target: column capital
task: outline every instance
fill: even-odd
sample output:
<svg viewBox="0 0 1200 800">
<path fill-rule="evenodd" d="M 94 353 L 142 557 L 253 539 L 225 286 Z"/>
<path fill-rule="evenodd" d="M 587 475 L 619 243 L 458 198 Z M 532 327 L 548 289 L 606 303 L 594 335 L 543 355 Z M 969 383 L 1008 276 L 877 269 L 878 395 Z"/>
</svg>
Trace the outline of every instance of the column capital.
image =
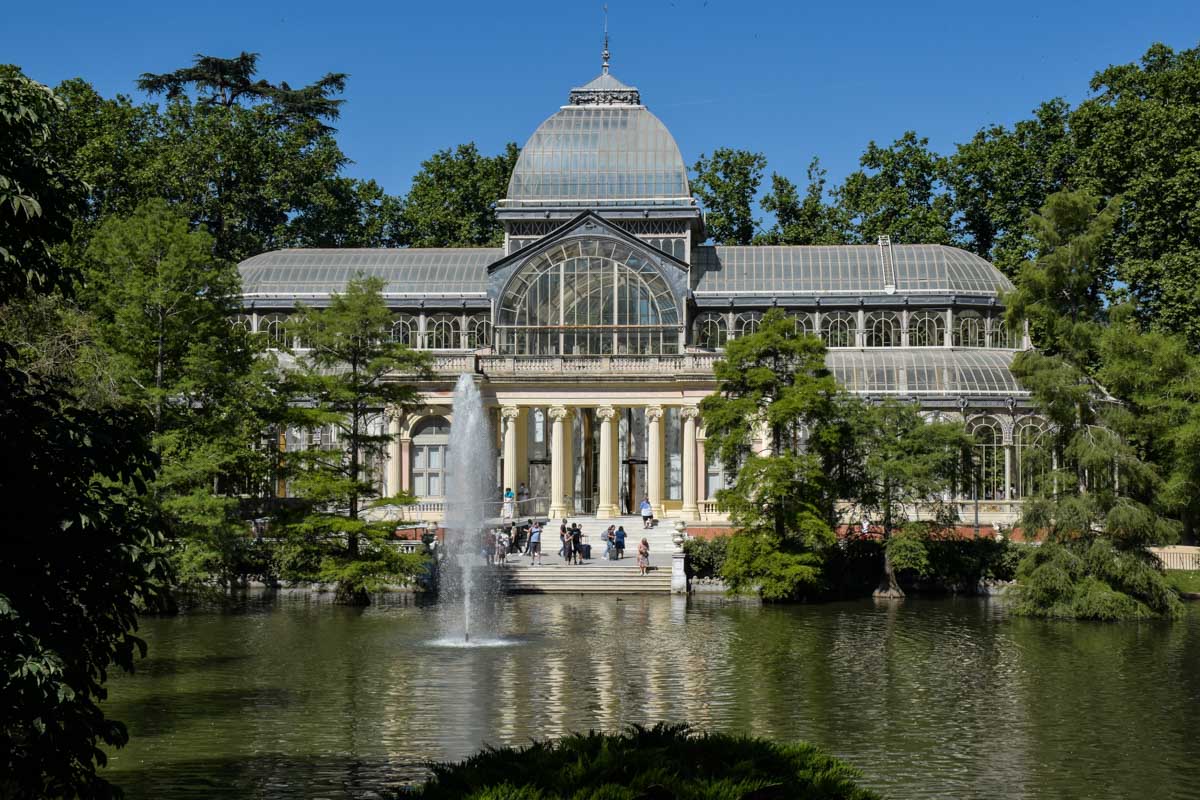
<svg viewBox="0 0 1200 800">
<path fill-rule="evenodd" d="M 519 407 L 511 405 L 507 405 L 501 407 L 501 416 L 505 419 L 516 419 L 519 415 L 520 410 Z"/>
<path fill-rule="evenodd" d="M 558 406 L 553 406 L 549 408 L 548 413 L 549 417 L 554 420 L 561 420 L 565 418 L 569 415 L 570 411 L 569 409 L 560 405 Z"/>
<path fill-rule="evenodd" d="M 612 405 L 598 406 L 595 413 L 601 420 L 611 420 L 616 414 L 616 410 Z"/>
<path fill-rule="evenodd" d="M 684 420 L 695 419 L 698 417 L 700 412 L 698 406 L 683 406 L 680 411 L 681 416 Z"/>
<path fill-rule="evenodd" d="M 390 421 L 402 421 L 406 415 L 406 413 L 404 409 L 398 406 L 387 406 L 384 411 L 386 418 Z"/>
<path fill-rule="evenodd" d="M 645 412 L 648 420 L 654 420 L 660 419 L 663 415 L 663 410 L 662 406 L 656 405 L 646 406 Z"/>
</svg>

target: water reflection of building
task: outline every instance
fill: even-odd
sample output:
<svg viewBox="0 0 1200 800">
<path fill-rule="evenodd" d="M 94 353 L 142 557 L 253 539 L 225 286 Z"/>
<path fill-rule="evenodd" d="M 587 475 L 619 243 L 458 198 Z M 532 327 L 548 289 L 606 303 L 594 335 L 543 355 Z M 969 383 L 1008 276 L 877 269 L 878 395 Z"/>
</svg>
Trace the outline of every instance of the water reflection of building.
<svg viewBox="0 0 1200 800">
<path fill-rule="evenodd" d="M 438 379 L 425 385 L 429 408 L 407 419 L 378 419 L 395 437 L 388 460 L 378 471 L 386 490 L 408 489 L 421 498 L 428 519 L 442 516 L 450 392 L 458 373 L 476 374 L 494 415 L 502 481 L 506 487 L 529 486 L 534 509 L 558 517 L 573 513 L 607 518 L 631 511 L 647 495 L 659 515 L 696 521 L 722 518 L 712 497 L 726 480 L 721 464 L 708 457 L 697 402 L 715 388 L 711 368 L 727 341 L 755 330 L 768 308 L 782 308 L 800 328 L 825 338 L 829 365 L 844 386 L 864 396 L 914 399 L 932 415 L 967 419 L 979 442 L 978 477 L 964 482 L 962 496 L 981 500 L 984 519 L 1010 520 L 1014 501 L 1027 493 L 1033 475 L 1022 454 L 1042 432 L 1009 368 L 1015 351 L 1029 344 L 1024 332 L 1007 329 L 1000 299 L 1012 283 L 983 258 L 953 247 L 888 241 L 848 246 L 713 246 L 705 244 L 704 215 L 691 195 L 685 161 L 665 125 L 643 105 L 639 91 L 617 80 L 604 66 L 601 76 L 569 93 L 568 103 L 537 127 L 522 152 L 497 213 L 506 230 L 502 248 L 288 250 L 264 253 L 241 263 L 246 325 L 278 342 L 285 336 L 282 321 L 298 300 L 317 305 L 360 273 L 384 278 L 386 298 L 395 313 L 391 338 L 435 353 Z M 309 437 L 290 437 L 288 447 L 328 446 Z"/>
</svg>

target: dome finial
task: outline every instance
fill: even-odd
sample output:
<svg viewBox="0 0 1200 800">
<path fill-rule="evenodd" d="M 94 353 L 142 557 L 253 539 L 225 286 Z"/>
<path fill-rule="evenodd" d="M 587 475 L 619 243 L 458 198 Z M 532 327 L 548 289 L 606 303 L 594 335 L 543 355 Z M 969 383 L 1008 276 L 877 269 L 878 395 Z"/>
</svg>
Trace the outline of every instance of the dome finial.
<svg viewBox="0 0 1200 800">
<path fill-rule="evenodd" d="M 602 74 L 608 74 L 609 70 L 609 60 L 610 56 L 608 44 L 608 7 L 605 3 L 603 6 L 604 20 L 604 45 L 602 53 Z"/>
</svg>

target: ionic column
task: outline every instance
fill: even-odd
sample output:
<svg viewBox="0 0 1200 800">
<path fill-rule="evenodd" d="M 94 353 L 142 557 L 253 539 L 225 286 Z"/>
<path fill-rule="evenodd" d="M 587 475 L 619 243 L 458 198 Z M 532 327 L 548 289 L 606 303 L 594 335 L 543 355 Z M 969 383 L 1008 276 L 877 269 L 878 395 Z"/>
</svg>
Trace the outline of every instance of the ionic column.
<svg viewBox="0 0 1200 800">
<path fill-rule="evenodd" d="M 1014 487 L 1013 474 L 1013 446 L 1011 442 L 1004 445 L 1004 475 L 1005 485 L 1004 487 L 1005 499 L 1010 501 L 1014 499 L 1012 496 Z"/>
<path fill-rule="evenodd" d="M 554 406 L 549 409 L 549 415 L 553 422 L 551 436 L 551 492 L 550 505 L 548 514 L 551 519 L 560 519 L 567 517 L 567 510 L 565 506 L 563 497 L 564 491 L 565 450 L 564 443 L 564 420 L 567 415 L 567 410 L 562 406 Z"/>
<path fill-rule="evenodd" d="M 655 516 L 661 518 L 664 510 L 662 504 L 663 469 L 662 446 L 663 448 L 661 419 L 663 414 L 662 406 L 650 406 L 645 409 L 648 430 L 647 453 L 648 458 L 647 475 L 648 486 L 647 495 Z"/>
<path fill-rule="evenodd" d="M 516 431 L 520 410 L 517 406 L 505 406 L 500 409 L 503 428 L 503 488 L 511 488 L 515 493 L 518 487 L 517 474 L 517 464 Z"/>
<path fill-rule="evenodd" d="M 697 446 L 697 476 L 696 487 L 698 502 L 703 502 L 708 500 L 707 493 L 707 471 L 706 440 L 698 430 L 696 448 Z"/>
<path fill-rule="evenodd" d="M 567 407 L 563 422 L 563 485 L 564 505 L 569 515 L 574 513 L 574 495 L 575 491 L 574 478 L 574 428 L 573 409 Z"/>
<path fill-rule="evenodd" d="M 401 468 L 403 452 L 400 439 L 401 429 L 401 415 L 391 409 L 387 415 L 389 426 L 388 430 L 390 439 L 388 449 L 388 465 L 386 481 L 386 492 L 388 496 L 394 496 L 402 490 L 402 477 Z"/>
<path fill-rule="evenodd" d="M 697 464 L 696 419 L 699 412 L 696 406 L 688 406 L 681 409 L 681 413 L 683 420 L 683 450 L 682 457 L 683 463 L 682 486 L 683 492 L 682 517 L 688 521 L 696 521 L 699 517 L 697 499 Z"/>
<path fill-rule="evenodd" d="M 596 513 L 597 518 L 604 519 L 618 516 L 614 496 L 614 463 L 615 459 L 614 448 L 615 443 L 612 429 L 616 410 L 611 406 L 602 406 L 596 409 L 596 414 L 600 421 L 599 483 L 598 502 Z"/>
</svg>

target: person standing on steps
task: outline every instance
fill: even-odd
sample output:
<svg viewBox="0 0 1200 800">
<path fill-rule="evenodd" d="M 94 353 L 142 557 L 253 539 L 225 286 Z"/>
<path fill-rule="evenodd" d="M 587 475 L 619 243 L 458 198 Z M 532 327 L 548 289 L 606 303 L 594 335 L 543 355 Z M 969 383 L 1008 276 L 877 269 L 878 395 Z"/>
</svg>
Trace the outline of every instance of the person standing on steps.
<svg viewBox="0 0 1200 800">
<path fill-rule="evenodd" d="M 647 496 L 645 497 L 640 506 L 640 512 L 643 522 L 644 529 L 648 529 L 651 527 L 653 518 L 653 510 Z"/>
<path fill-rule="evenodd" d="M 643 538 L 638 548 L 637 563 L 640 571 L 640 575 L 646 575 L 649 564 L 649 556 L 650 550 L 647 538 Z"/>
<path fill-rule="evenodd" d="M 519 486 L 517 494 L 518 506 L 521 514 L 529 514 L 529 504 L 530 494 L 526 485 L 523 481 Z"/>
<path fill-rule="evenodd" d="M 507 520 L 513 520 L 515 512 L 515 495 L 510 487 L 506 487 L 503 494 L 502 511 L 502 517 Z"/>
<path fill-rule="evenodd" d="M 622 525 L 617 528 L 617 529 L 614 535 L 615 541 L 616 558 L 620 561 L 623 557 L 627 535 Z"/>
<path fill-rule="evenodd" d="M 569 560 L 569 557 L 567 549 L 569 541 L 567 520 L 563 518 L 560 528 L 560 549 L 558 552 L 558 556 Z"/>
<path fill-rule="evenodd" d="M 583 549 L 582 536 L 582 530 L 577 524 L 573 524 L 571 534 L 571 551 L 573 560 L 572 563 L 576 565 L 582 564 Z"/>
<path fill-rule="evenodd" d="M 538 565 L 542 565 L 541 556 L 541 536 L 542 532 L 541 525 L 536 522 L 531 522 L 529 537 L 528 551 L 531 559 L 530 566 L 534 565 L 535 561 Z"/>
</svg>

